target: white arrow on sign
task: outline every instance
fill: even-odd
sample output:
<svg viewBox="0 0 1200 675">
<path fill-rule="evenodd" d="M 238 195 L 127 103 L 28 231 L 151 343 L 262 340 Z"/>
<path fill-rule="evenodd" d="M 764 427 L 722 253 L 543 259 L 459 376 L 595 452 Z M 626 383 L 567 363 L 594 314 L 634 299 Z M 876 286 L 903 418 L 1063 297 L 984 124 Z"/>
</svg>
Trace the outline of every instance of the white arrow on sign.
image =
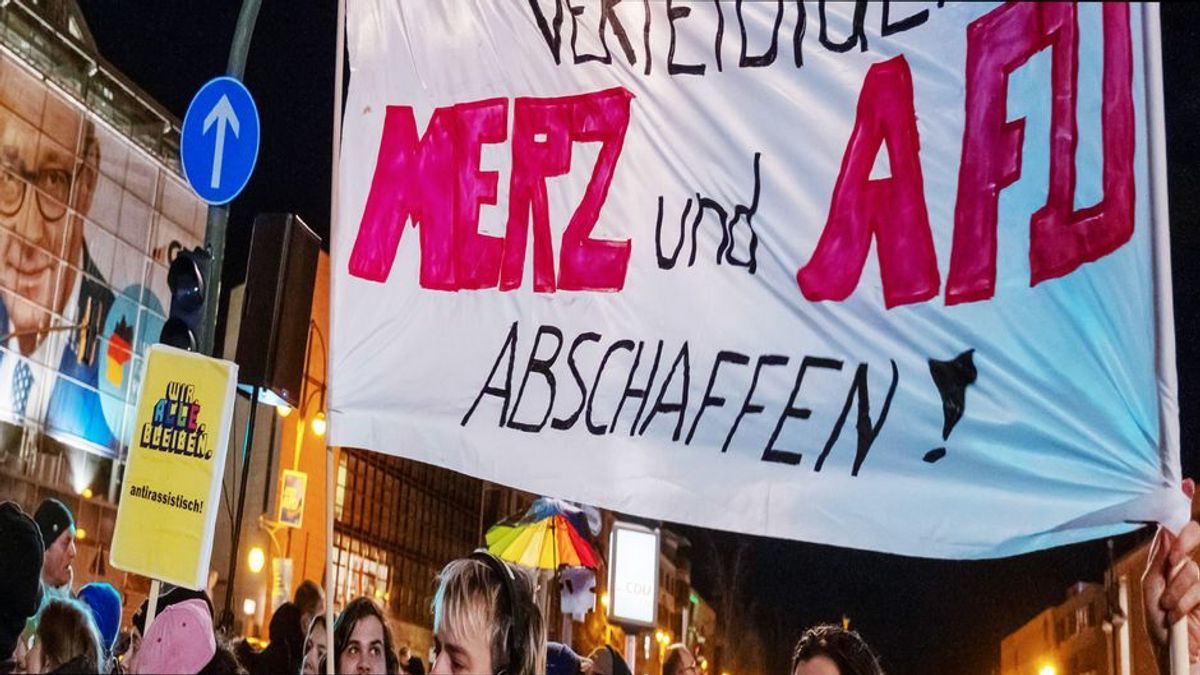
<svg viewBox="0 0 1200 675">
<path fill-rule="evenodd" d="M 222 164 L 223 150 L 225 139 L 225 130 L 227 123 L 235 137 L 239 135 L 239 121 L 226 95 L 222 96 L 204 120 L 202 133 L 206 133 L 216 123 L 216 130 L 215 145 L 210 186 L 215 189 L 219 187 Z"/>
</svg>

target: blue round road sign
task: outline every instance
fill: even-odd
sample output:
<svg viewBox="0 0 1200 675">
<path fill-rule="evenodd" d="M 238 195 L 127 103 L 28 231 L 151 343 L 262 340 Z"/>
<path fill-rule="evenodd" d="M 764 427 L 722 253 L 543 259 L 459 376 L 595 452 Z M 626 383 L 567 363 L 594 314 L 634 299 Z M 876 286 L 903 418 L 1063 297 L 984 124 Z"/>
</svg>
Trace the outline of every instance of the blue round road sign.
<svg viewBox="0 0 1200 675">
<path fill-rule="evenodd" d="M 259 147 L 260 133 L 258 113 L 253 99 L 244 85 L 233 77 L 223 76 L 211 80 L 201 87 L 194 97 L 185 115 L 181 136 L 181 160 L 186 177 L 195 192 L 206 202 L 213 205 L 225 204 L 235 198 L 245 186 L 255 166 Z"/>
</svg>

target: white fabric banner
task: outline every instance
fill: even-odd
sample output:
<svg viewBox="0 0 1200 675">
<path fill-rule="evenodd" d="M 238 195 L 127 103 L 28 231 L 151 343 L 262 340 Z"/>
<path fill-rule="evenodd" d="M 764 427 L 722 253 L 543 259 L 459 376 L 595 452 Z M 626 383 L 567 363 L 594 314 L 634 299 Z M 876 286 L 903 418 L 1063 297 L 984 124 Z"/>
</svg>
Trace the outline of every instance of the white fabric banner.
<svg viewBox="0 0 1200 675">
<path fill-rule="evenodd" d="M 1136 5 L 741 2 L 619 0 L 435 1 L 356 0 L 348 5 L 349 83 L 333 236 L 331 443 L 401 455 L 535 492 L 649 517 L 735 531 L 922 556 L 968 558 L 1008 555 L 1122 531 L 1141 520 L 1180 524 L 1189 511 L 1180 486 L 1173 336 L 1155 323 L 1172 306 L 1155 267 L 1156 237 L 1150 176 L 1152 108 L 1160 83 L 1147 81 L 1143 7 Z"/>
</svg>

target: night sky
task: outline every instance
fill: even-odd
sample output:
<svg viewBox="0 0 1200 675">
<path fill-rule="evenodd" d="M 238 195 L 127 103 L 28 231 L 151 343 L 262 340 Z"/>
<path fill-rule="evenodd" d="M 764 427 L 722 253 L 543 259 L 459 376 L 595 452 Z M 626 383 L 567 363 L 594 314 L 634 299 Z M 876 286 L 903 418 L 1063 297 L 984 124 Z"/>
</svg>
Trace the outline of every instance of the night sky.
<svg viewBox="0 0 1200 675">
<path fill-rule="evenodd" d="M 956 562 L 915 559 L 761 538 L 751 540 L 746 579 L 749 597 L 755 598 L 752 620 L 774 672 L 785 672 L 791 644 L 804 627 L 818 621 L 839 621 L 845 613 L 881 654 L 890 673 L 990 673 L 999 666 L 999 640 L 1046 606 L 1060 602 L 1075 580 L 1101 580 L 1107 556 L 1101 541 L 997 561 Z M 244 194 L 232 204 L 225 288 L 242 281 L 251 222 L 257 212 L 295 211 L 322 236 L 328 235 L 335 3 L 308 0 L 265 1 L 260 13 L 244 79 L 256 98 L 263 126 L 259 162 Z M 1162 6 L 1173 271 L 1185 476 L 1198 475 L 1193 445 L 1198 432 L 1195 412 L 1200 376 L 1194 375 L 1200 354 L 1200 276 L 1190 257 L 1200 250 L 1197 216 L 1200 211 L 1200 135 L 1193 126 L 1200 117 L 1200 61 L 1197 57 L 1197 11 L 1188 3 Z M 239 3 L 206 1 L 138 2 L 130 0 L 80 1 L 102 55 L 181 119 L 194 92 L 207 80 L 224 72 Z M 694 584 L 711 598 L 713 573 L 700 544 L 708 535 L 720 546 L 736 545 L 737 536 L 680 528 L 696 542 Z M 1118 541 L 1118 554 L 1147 535 L 1137 532 Z"/>
</svg>

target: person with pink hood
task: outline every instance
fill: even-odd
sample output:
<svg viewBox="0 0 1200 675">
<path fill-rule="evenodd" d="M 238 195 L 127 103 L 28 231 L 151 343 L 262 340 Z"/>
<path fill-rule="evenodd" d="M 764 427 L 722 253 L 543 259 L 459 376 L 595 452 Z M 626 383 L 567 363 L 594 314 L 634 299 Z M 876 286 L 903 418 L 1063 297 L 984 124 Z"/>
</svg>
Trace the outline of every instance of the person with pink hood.
<svg viewBox="0 0 1200 675">
<path fill-rule="evenodd" d="M 167 606 L 155 618 L 141 641 L 137 652 L 126 665 L 127 672 L 136 675 L 147 673 L 196 673 L 206 666 L 216 653 L 216 644 L 211 613 L 203 600 L 193 599 Z"/>
</svg>

